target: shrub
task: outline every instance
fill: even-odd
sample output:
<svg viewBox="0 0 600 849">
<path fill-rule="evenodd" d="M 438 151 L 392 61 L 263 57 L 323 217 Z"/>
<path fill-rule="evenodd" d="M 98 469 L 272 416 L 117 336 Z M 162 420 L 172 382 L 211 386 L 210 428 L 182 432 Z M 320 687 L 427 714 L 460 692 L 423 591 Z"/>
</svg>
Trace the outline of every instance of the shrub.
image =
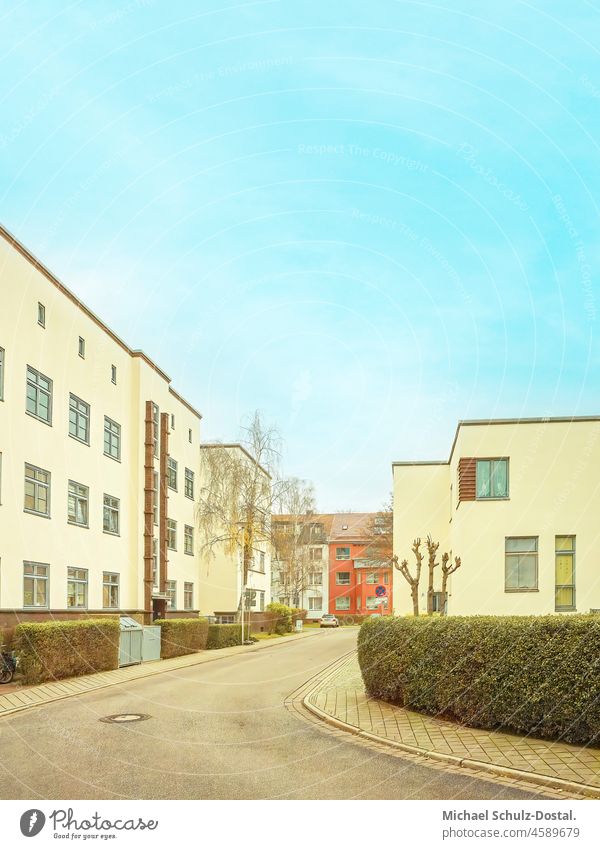
<svg viewBox="0 0 600 849">
<path fill-rule="evenodd" d="M 361 624 L 371 618 L 372 618 L 370 614 L 342 614 L 336 613 L 338 620 L 340 625 L 357 625 Z"/>
<path fill-rule="evenodd" d="M 476 727 L 505 730 L 579 743 L 600 743 L 600 618 L 595 616 L 550 616 L 405 618 L 391 617 L 372 619 L 362 625 L 358 638 L 358 657 L 366 689 L 371 696 L 393 702 L 415 710 L 446 717 Z"/>
<path fill-rule="evenodd" d="M 210 650 L 223 648 L 242 644 L 242 637 L 241 624 L 235 623 L 233 624 L 209 624 L 208 629 L 206 648 Z"/>
<path fill-rule="evenodd" d="M 266 609 L 274 613 L 277 618 L 274 627 L 275 633 L 284 634 L 292 631 L 292 608 L 277 602 L 272 602 L 267 605 Z"/>
<path fill-rule="evenodd" d="M 185 655 L 206 649 L 208 633 L 208 623 L 207 619 L 191 618 L 183 618 L 179 619 L 156 620 L 153 624 L 161 626 L 161 658 L 165 659 Z"/>
<path fill-rule="evenodd" d="M 304 621 L 307 616 L 307 610 L 300 608 L 291 608 L 291 614 L 292 622 L 295 622 L 296 620 L 300 620 Z"/>
<path fill-rule="evenodd" d="M 32 684 L 75 676 L 116 669 L 119 657 L 119 621 L 114 617 L 82 620 L 19 624 L 15 630 L 15 648 L 19 655 L 20 667 L 25 683 Z"/>
</svg>

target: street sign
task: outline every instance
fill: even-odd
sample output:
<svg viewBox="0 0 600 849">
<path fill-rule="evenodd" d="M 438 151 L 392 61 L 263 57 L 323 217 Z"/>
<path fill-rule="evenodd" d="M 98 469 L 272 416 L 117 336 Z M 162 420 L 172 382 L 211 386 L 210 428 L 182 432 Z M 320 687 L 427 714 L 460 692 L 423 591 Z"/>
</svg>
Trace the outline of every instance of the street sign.
<svg viewBox="0 0 600 849">
<path fill-rule="evenodd" d="M 377 597 L 384 597 L 387 593 L 386 587 L 384 586 L 380 585 L 375 588 L 375 593 Z"/>
</svg>

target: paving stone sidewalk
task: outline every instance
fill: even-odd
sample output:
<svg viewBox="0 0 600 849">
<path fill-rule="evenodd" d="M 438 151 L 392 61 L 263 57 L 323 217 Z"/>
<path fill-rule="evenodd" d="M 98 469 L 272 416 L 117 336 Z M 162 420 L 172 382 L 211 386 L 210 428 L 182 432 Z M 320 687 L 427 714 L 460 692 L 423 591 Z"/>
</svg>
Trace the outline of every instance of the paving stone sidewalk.
<svg viewBox="0 0 600 849">
<path fill-rule="evenodd" d="M 500 732 L 489 732 L 430 717 L 368 697 L 365 693 L 356 655 L 354 654 L 338 665 L 329 677 L 324 677 L 303 701 L 308 708 L 314 707 L 323 714 L 367 734 L 413 751 L 418 750 L 425 755 L 454 762 L 458 765 L 487 767 L 490 771 L 505 775 L 515 771 L 528 774 L 538 783 L 561 787 L 564 781 L 575 792 L 581 792 L 585 787 L 585 794 L 600 798 L 600 749 L 542 740 Z"/>
<path fill-rule="evenodd" d="M 0 718 L 30 708 L 42 706 L 47 703 L 83 694 L 87 692 L 148 677 L 165 672 L 171 672 L 191 666 L 210 662 L 239 654 L 250 653 L 314 636 L 320 632 L 315 628 L 306 631 L 277 639 L 260 641 L 250 646 L 237 646 L 224 649 L 205 651 L 170 659 L 125 667 L 116 670 L 45 683 L 40 685 L 19 687 L 3 694 L 0 687 Z"/>
</svg>

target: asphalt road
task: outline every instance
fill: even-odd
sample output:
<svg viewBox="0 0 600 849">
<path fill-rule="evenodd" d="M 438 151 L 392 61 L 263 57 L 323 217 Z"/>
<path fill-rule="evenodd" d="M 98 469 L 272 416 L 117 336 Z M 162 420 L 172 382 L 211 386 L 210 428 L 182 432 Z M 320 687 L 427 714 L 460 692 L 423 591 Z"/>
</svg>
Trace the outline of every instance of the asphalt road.
<svg viewBox="0 0 600 849">
<path fill-rule="evenodd" d="M 314 674 L 351 649 L 356 641 L 355 629 L 323 630 L 308 638 L 121 685 L 46 705 L 0 720 L 0 799 L 166 799 L 267 799 L 284 798 L 307 799 L 519 799 L 536 797 L 492 781 L 477 779 L 460 770 L 446 772 L 416 761 L 373 751 L 355 742 L 350 735 L 334 736 L 318 724 L 306 722 L 283 706 L 285 698 Z M 101 717 L 121 713 L 145 713 L 152 718 L 135 724 L 119 725 L 100 722 Z"/>
</svg>

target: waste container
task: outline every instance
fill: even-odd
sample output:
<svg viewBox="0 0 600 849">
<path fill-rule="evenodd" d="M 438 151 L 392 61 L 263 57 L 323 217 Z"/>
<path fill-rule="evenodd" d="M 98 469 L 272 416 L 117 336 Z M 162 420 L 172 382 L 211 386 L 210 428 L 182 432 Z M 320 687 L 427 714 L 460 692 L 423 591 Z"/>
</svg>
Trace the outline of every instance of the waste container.
<svg viewBox="0 0 600 849">
<path fill-rule="evenodd" d="M 298 631 L 302 631 L 303 629 L 303 621 L 302 619 L 299 619 L 295 620 L 295 630 Z"/>
<path fill-rule="evenodd" d="M 143 626 L 131 617 L 123 616 L 120 620 L 119 666 L 120 667 L 142 663 L 142 658 Z"/>
<path fill-rule="evenodd" d="M 159 660 L 161 652 L 161 626 L 153 625 L 143 627 L 142 660 L 144 662 Z"/>
</svg>

